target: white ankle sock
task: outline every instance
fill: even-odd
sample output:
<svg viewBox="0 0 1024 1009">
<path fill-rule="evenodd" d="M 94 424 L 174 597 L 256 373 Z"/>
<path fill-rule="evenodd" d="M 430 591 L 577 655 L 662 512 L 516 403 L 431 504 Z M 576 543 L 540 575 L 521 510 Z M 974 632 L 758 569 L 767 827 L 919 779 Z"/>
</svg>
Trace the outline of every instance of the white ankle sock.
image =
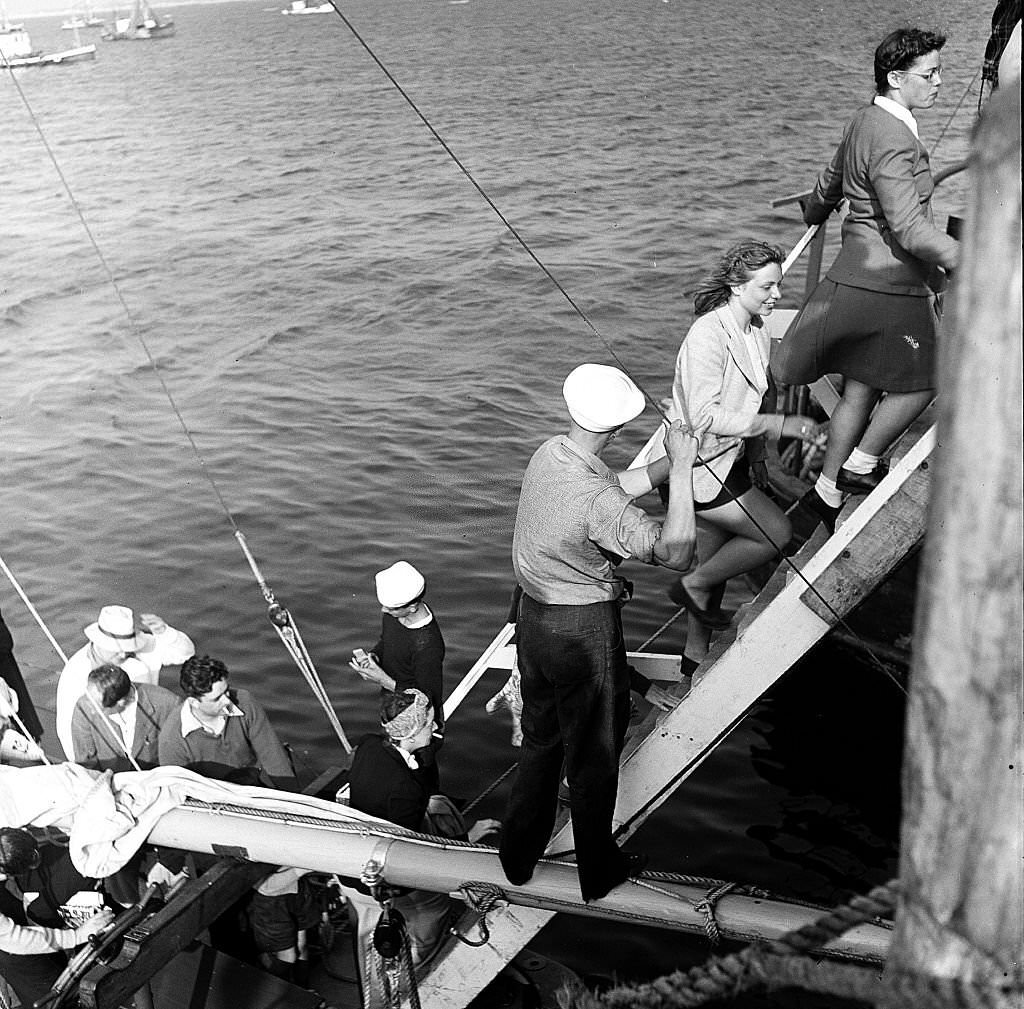
<svg viewBox="0 0 1024 1009">
<path fill-rule="evenodd" d="M 854 448 L 843 466 L 848 472 L 858 474 L 867 474 L 872 472 L 877 466 L 879 461 L 879 457 L 874 455 L 869 455 L 858 448 Z"/>
<path fill-rule="evenodd" d="M 828 478 L 822 474 L 817 479 L 815 486 L 815 491 L 824 502 L 831 507 L 836 508 L 841 507 L 843 500 L 843 494 L 838 489 L 835 481 Z"/>
</svg>

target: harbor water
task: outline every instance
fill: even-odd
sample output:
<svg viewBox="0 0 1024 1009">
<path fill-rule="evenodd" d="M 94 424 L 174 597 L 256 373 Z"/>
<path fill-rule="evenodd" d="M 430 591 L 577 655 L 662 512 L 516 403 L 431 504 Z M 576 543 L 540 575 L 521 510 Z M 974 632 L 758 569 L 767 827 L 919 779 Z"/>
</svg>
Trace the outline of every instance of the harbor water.
<svg viewBox="0 0 1024 1009">
<path fill-rule="evenodd" d="M 888 30 L 909 23 L 947 32 L 941 96 L 919 122 L 936 170 L 964 158 L 976 109 L 988 14 L 955 0 L 699 3 L 695 0 L 354 0 L 340 5 L 359 38 L 336 16 L 280 17 L 279 6 L 245 2 L 176 7 L 177 36 L 160 42 L 100 43 L 95 62 L 0 75 L 3 268 L 0 272 L 0 551 L 58 641 L 70 654 L 101 605 L 118 602 L 161 615 L 230 667 L 235 684 L 254 690 L 300 762 L 315 768 L 343 760 L 337 740 L 266 618 L 264 601 L 232 533 L 241 528 L 278 599 L 292 611 L 350 738 L 375 728 L 376 694 L 346 666 L 353 647 L 373 645 L 380 624 L 372 574 L 402 557 L 422 569 L 449 647 L 445 680 L 450 690 L 506 620 L 512 581 L 509 553 L 520 476 L 535 446 L 564 425 L 561 378 L 580 361 L 611 362 L 607 343 L 654 398 L 668 394 L 676 349 L 693 316 L 689 293 L 716 253 L 748 234 L 791 247 L 804 232 L 797 209 L 770 200 L 809 189 L 853 111 L 872 96 L 871 51 Z M 817 651 L 754 711 L 636 836 L 655 869 L 724 878 L 832 905 L 896 872 L 903 695 L 881 672 Z M 552 925 L 536 946 L 592 978 L 647 979 L 706 957 L 703 941 L 588 922 Z M 448 792 L 472 799 L 514 762 L 507 723 L 482 711 L 504 677 L 489 673 L 450 723 L 441 771 Z M 0 603 L 37 705 L 51 708 L 59 659 L 6 581 Z M 667 571 L 626 565 L 638 594 L 624 612 L 629 647 L 639 647 L 674 613 Z M 368 46 L 589 321 L 589 326 L 525 251 L 367 52 Z M 625 464 L 657 420 L 651 410 L 610 451 L 610 464 Z M 37 48 L 66 47 L 57 15 L 25 20 Z M 940 220 L 962 208 L 956 179 L 935 199 Z M 478 815 L 501 817 L 507 782 L 479 804 Z M 674 624 L 648 647 L 679 652 L 683 624 Z M 795 308 L 803 290 L 803 266 L 794 267 L 783 304 Z M 780 993 L 771 1005 L 832 1004 Z"/>
</svg>

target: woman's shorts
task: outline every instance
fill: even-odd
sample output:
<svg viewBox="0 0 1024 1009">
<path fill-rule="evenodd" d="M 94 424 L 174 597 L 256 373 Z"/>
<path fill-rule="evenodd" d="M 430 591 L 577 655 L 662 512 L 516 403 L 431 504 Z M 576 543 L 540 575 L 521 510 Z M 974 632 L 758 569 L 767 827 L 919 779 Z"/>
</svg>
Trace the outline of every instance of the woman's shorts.
<svg viewBox="0 0 1024 1009">
<path fill-rule="evenodd" d="M 707 502 L 694 502 L 694 512 L 701 512 L 720 507 L 741 496 L 752 488 L 752 483 L 749 472 L 749 463 L 742 452 L 739 457 L 735 460 L 727 475 L 722 488 L 714 498 Z"/>
</svg>

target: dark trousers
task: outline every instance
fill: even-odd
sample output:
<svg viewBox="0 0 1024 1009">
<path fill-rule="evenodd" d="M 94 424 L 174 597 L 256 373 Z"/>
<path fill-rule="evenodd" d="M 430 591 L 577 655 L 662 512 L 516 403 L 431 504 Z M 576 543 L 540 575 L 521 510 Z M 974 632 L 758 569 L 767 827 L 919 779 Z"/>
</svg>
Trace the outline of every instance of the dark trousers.
<svg viewBox="0 0 1024 1009">
<path fill-rule="evenodd" d="M 586 605 L 542 605 L 524 594 L 521 599 L 516 641 L 523 696 L 522 730 L 524 736 L 518 771 L 503 824 L 500 859 L 511 883 L 526 882 L 550 839 L 557 810 L 557 795 L 563 759 L 566 767 L 580 888 L 585 901 L 596 899 L 627 877 L 626 860 L 612 839 L 612 820 L 617 793 L 618 765 L 629 717 L 629 676 L 618 603 L 611 602 Z"/>
<path fill-rule="evenodd" d="M 24 955 L 16 955 L 0 951 L 0 974 L 14 990 L 23 1006 L 31 1007 L 35 1001 L 50 993 L 54 984 L 67 964 L 67 958 L 59 952 Z"/>
</svg>

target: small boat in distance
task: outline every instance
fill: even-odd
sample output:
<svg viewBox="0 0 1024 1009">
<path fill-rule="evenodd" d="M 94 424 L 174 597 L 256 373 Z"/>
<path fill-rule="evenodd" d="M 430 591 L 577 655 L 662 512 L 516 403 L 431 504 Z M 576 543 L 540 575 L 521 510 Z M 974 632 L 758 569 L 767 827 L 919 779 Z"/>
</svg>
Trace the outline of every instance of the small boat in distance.
<svg viewBox="0 0 1024 1009">
<path fill-rule="evenodd" d="M 281 10 L 281 14 L 288 15 L 321 14 L 334 12 L 334 8 L 332 4 L 328 2 L 312 5 L 307 4 L 306 0 L 292 0 L 288 8 Z"/>
<path fill-rule="evenodd" d="M 70 13 L 70 17 L 61 24 L 61 30 L 75 30 L 85 28 L 102 28 L 105 23 L 103 19 L 94 15 L 89 4 L 85 3 L 82 11 L 80 13 L 74 6 Z"/>
<path fill-rule="evenodd" d="M 0 68 L 53 65 L 95 59 L 96 44 L 81 45 L 76 35 L 76 45 L 72 48 L 52 53 L 45 53 L 40 50 L 34 49 L 29 35 L 22 25 L 10 24 L 7 20 L 5 9 L 0 8 Z"/>
<path fill-rule="evenodd" d="M 115 12 L 113 24 L 106 29 L 100 37 L 106 41 L 137 40 L 167 38 L 176 34 L 173 18 L 157 14 L 146 0 L 136 0 L 129 17 L 118 17 Z"/>
</svg>

